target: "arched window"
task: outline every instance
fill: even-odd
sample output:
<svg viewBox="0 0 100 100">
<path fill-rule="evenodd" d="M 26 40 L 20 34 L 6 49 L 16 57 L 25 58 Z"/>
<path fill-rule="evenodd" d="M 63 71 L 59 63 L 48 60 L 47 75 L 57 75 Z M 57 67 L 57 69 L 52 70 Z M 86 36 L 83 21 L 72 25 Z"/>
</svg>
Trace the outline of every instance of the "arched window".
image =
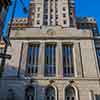
<svg viewBox="0 0 100 100">
<path fill-rule="evenodd" d="M 75 91 L 73 87 L 69 86 L 67 88 L 66 86 L 65 93 L 65 100 L 76 100 L 75 93 Z"/>
<path fill-rule="evenodd" d="M 7 100 L 15 100 L 15 94 L 13 89 L 8 89 L 8 93 Z"/>
<path fill-rule="evenodd" d="M 28 86 L 25 91 L 25 100 L 35 100 L 35 88 L 31 86 Z"/>
<path fill-rule="evenodd" d="M 56 100 L 55 97 L 56 99 L 55 94 L 55 90 L 52 86 L 48 86 L 45 90 L 45 100 Z"/>
</svg>

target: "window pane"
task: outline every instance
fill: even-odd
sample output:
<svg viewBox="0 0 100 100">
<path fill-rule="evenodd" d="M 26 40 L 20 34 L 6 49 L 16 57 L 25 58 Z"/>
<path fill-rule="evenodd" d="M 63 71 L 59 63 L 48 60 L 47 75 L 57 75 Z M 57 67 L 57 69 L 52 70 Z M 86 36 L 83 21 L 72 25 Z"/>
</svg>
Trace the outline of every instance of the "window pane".
<svg viewBox="0 0 100 100">
<path fill-rule="evenodd" d="M 96 99 L 96 100 L 100 100 L 100 95 L 95 95 Z"/>
<path fill-rule="evenodd" d="M 55 64 L 56 58 L 55 59 L 56 56 L 56 52 L 55 54 L 56 50 L 55 52 L 56 48 L 57 47 L 53 44 L 47 44 L 45 47 L 45 76 L 55 76 L 56 72 L 56 62 Z"/>
<path fill-rule="evenodd" d="M 45 91 L 45 94 L 46 100 L 55 100 L 55 89 L 54 88 L 50 86 L 51 87 L 47 87 Z"/>
<path fill-rule="evenodd" d="M 26 71 L 28 75 L 36 75 L 36 74 L 38 71 L 38 63 L 39 49 L 39 44 L 29 44 L 28 51 L 28 55 L 26 67 L 28 67 L 26 69 L 28 70 Z"/>
<path fill-rule="evenodd" d="M 26 88 L 25 93 L 25 100 L 35 100 L 35 91 L 34 87 L 30 86 Z"/>
<path fill-rule="evenodd" d="M 63 58 L 63 73 L 64 77 L 70 77 L 74 76 L 74 72 L 73 61 L 72 46 L 73 45 L 69 45 L 65 44 L 62 46 Z"/>
<path fill-rule="evenodd" d="M 66 87 L 65 92 L 65 100 L 75 100 L 75 92 L 74 88 L 70 87 L 72 86 L 67 86 L 69 87 Z"/>
</svg>

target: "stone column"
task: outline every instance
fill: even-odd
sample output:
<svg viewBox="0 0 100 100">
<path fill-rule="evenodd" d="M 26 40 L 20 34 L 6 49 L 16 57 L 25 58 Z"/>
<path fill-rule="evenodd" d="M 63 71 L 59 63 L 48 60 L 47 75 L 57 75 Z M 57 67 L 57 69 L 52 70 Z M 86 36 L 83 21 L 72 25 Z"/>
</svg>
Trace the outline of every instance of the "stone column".
<svg viewBox="0 0 100 100">
<path fill-rule="evenodd" d="M 63 78 L 63 70 L 62 57 L 62 47 L 60 42 L 58 42 L 56 49 L 56 74 L 57 78 Z"/>
<path fill-rule="evenodd" d="M 80 44 L 79 43 L 75 43 L 74 46 L 74 51 L 73 55 L 74 55 L 73 59 L 74 63 L 74 69 L 76 70 L 74 70 L 76 78 L 77 77 L 82 77 L 83 75 L 83 68 L 82 64 L 81 51 Z"/>
<path fill-rule="evenodd" d="M 28 43 L 22 43 L 21 53 L 20 60 L 19 70 L 18 74 L 23 77 L 24 77 L 26 69 L 27 56 L 28 48 Z"/>
<path fill-rule="evenodd" d="M 64 93 L 63 86 L 64 85 L 58 87 L 58 94 L 59 92 L 58 96 L 58 100 L 64 100 Z"/>
<path fill-rule="evenodd" d="M 44 42 L 41 42 L 40 47 L 39 59 L 38 64 L 38 78 L 43 78 L 44 76 L 44 58 L 45 52 L 44 54 L 45 50 L 44 52 L 45 46 Z"/>
</svg>

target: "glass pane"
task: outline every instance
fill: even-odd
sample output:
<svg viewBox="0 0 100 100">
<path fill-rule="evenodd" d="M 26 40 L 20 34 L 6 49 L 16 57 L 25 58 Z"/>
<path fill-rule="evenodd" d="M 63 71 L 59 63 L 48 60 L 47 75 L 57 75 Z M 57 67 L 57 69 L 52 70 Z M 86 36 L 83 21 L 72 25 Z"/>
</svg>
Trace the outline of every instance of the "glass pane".
<svg viewBox="0 0 100 100">
<path fill-rule="evenodd" d="M 29 44 L 28 51 L 28 56 L 27 65 L 28 69 L 27 67 L 28 72 L 27 70 L 28 73 L 30 69 L 30 71 L 29 75 L 34 75 L 35 72 L 35 75 L 38 71 L 38 67 L 37 69 L 38 65 L 38 61 L 39 51 L 39 45 L 37 44 Z"/>
<path fill-rule="evenodd" d="M 75 92 L 74 88 L 73 88 L 69 86 L 69 88 L 68 86 L 65 90 L 65 100 L 75 100 Z"/>
<path fill-rule="evenodd" d="M 75 74 L 73 74 L 74 72 L 73 63 L 72 56 L 73 58 L 72 51 L 72 46 L 67 44 L 65 44 L 62 46 L 62 50 L 63 54 L 62 52 L 63 56 L 63 68 L 64 72 L 63 70 L 64 74 L 64 77 L 71 77 Z"/>
<path fill-rule="evenodd" d="M 45 75 L 48 76 L 54 76 L 56 72 L 55 61 L 55 45 L 51 44 L 47 44 L 45 47 Z"/>
<path fill-rule="evenodd" d="M 52 87 L 48 87 L 45 92 L 46 100 L 55 100 L 55 89 Z"/>
<path fill-rule="evenodd" d="M 25 100 L 35 100 L 35 91 L 33 87 L 32 86 L 28 86 L 30 87 L 26 88 L 26 89 L 25 93 L 26 91 L 25 96 Z"/>
</svg>

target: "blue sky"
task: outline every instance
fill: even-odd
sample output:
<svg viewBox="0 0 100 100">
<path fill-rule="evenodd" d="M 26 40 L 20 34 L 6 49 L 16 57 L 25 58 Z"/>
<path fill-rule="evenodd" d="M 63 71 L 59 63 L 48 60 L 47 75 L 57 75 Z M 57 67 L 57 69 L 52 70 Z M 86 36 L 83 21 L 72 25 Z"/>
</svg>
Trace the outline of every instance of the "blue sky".
<svg viewBox="0 0 100 100">
<path fill-rule="evenodd" d="M 100 0 L 75 0 L 76 6 L 76 16 L 92 16 L 96 18 L 99 28 L 100 31 L 100 10 L 99 12 L 100 8 Z M 19 1 L 21 0 L 17 0 L 17 5 L 16 9 L 17 7 L 15 14 L 15 15 L 17 18 L 20 17 L 27 17 L 28 13 L 23 13 L 23 11 L 21 7 L 21 3 Z M 10 20 L 11 17 L 10 16 L 12 11 L 13 3 L 15 2 L 12 2 L 12 5 L 9 9 L 8 17 L 6 23 L 9 19 Z M 28 6 L 29 8 L 29 1 L 31 0 L 23 0 L 25 5 L 28 9 L 29 10 Z M 14 0 L 13 0 L 11 1 L 16 1 Z M 6 25 L 7 27 L 7 24 Z"/>
</svg>

